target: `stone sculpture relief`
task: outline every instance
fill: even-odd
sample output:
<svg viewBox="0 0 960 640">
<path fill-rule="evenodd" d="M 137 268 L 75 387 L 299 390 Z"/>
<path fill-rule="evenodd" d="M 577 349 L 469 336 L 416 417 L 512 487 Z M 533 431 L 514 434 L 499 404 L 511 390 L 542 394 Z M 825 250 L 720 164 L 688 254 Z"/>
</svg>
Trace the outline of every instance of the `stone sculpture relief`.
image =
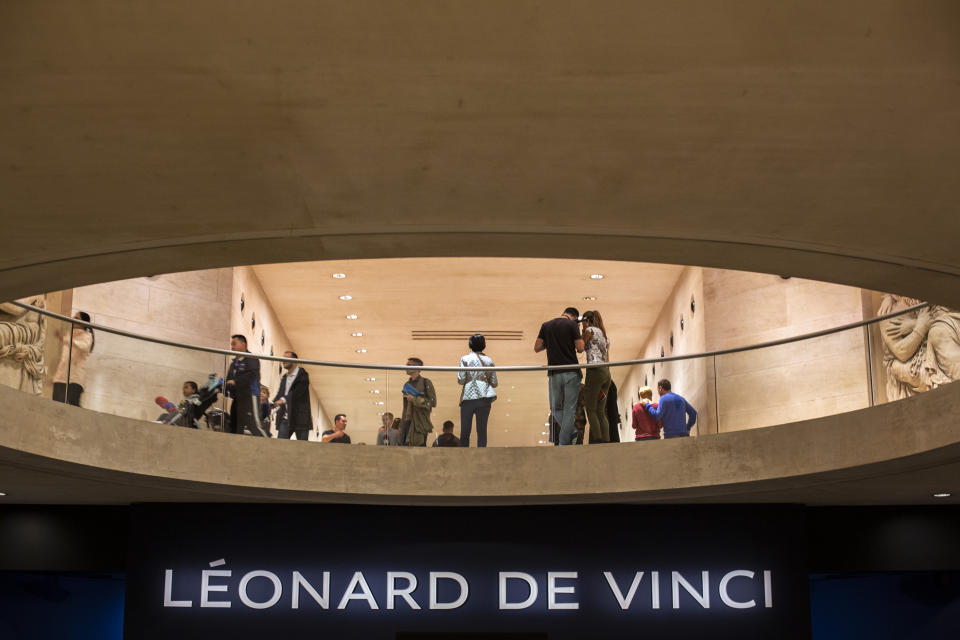
<svg viewBox="0 0 960 640">
<path fill-rule="evenodd" d="M 42 393 L 45 373 L 44 352 L 46 318 L 37 312 L 25 310 L 10 303 L 0 303 L 0 384 L 13 387 L 29 393 L 38 394 Z M 19 300 L 21 302 L 45 308 L 45 296 L 36 296 Z"/>
<path fill-rule="evenodd" d="M 887 376 L 887 392 L 888 400 L 902 399 L 937 387 L 948 382 L 960 379 L 960 313 L 941 306 L 933 305 L 927 308 L 879 322 L 883 343 L 883 360 Z M 890 294 L 884 294 L 877 315 L 883 315 L 906 309 L 922 302 L 916 299 Z"/>
</svg>

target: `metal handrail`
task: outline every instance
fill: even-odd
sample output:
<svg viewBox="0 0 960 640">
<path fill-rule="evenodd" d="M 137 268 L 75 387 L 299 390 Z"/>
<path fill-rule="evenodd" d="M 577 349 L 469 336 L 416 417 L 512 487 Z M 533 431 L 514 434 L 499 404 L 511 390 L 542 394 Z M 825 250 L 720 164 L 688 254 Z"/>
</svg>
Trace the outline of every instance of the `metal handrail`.
<svg viewBox="0 0 960 640">
<path fill-rule="evenodd" d="M 710 357 L 738 353 L 793 343 L 867 326 L 928 307 L 931 303 L 922 303 L 912 307 L 867 320 L 860 321 L 800 335 L 744 346 L 692 354 L 589 364 L 563 365 L 530 365 L 485 367 L 435 366 L 415 366 L 416 370 L 448 372 L 469 371 L 557 371 L 650 364 Z M 133 339 L 174 347 L 234 357 L 238 355 L 236 351 L 186 344 L 143 335 L 87 322 L 52 312 L 29 304 L 13 301 L 12 304 L 24 309 L 76 325 Z M 278 362 L 291 362 L 303 365 L 359 369 L 410 370 L 412 365 L 391 365 L 337 362 L 246 353 L 245 357 Z"/>
</svg>

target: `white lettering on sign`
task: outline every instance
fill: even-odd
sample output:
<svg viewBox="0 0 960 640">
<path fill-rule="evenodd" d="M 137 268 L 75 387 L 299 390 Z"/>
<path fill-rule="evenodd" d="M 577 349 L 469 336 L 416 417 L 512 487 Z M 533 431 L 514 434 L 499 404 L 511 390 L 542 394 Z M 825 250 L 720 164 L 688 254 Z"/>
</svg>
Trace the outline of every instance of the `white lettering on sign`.
<svg viewBox="0 0 960 640">
<path fill-rule="evenodd" d="M 280 600 L 282 593 L 282 585 L 279 577 L 274 573 L 267 571 L 260 570 L 250 572 L 244 575 L 239 584 L 239 596 L 242 603 L 246 606 L 253 609 L 264 609 L 272 607 Z M 251 580 L 258 577 L 267 579 L 272 583 L 273 589 L 273 595 L 264 602 L 257 602 L 248 597 L 247 588 Z"/>
<path fill-rule="evenodd" d="M 466 602 L 469 594 L 469 586 L 467 581 L 461 574 L 453 572 L 430 572 L 429 577 L 429 608 L 432 610 L 447 610 L 459 608 Z M 442 579 L 447 580 L 452 580 L 458 583 L 460 591 L 458 598 L 451 602 L 445 603 L 437 601 L 437 593 L 438 581 Z"/>
<path fill-rule="evenodd" d="M 235 599 L 246 608 L 257 610 L 274 608 L 284 600 L 284 577 L 270 570 L 253 570 L 245 573 L 237 583 L 229 581 L 234 572 L 223 567 L 227 562 L 223 559 L 208 563 L 212 568 L 199 571 L 199 582 L 181 578 L 178 583 L 174 569 L 163 569 L 163 608 L 193 608 L 195 600 L 182 597 L 199 591 L 199 608 L 230 609 Z M 703 570 L 699 581 L 690 581 L 690 572 L 671 571 L 670 587 L 672 609 L 681 610 L 682 592 L 704 609 L 711 609 L 711 595 L 717 595 L 724 608 L 735 610 L 757 609 L 762 589 L 764 608 L 773 608 L 773 578 L 771 570 L 734 569 L 723 573 L 719 581 L 711 584 L 709 571 Z M 542 588 L 546 590 L 546 610 L 580 610 L 577 594 L 580 571 L 549 571 L 536 577 L 527 572 L 501 571 L 497 573 L 499 610 L 522 610 L 531 608 L 537 601 Z M 621 611 L 636 610 L 647 597 L 637 598 L 645 579 L 649 575 L 649 610 L 659 610 L 661 606 L 659 571 L 636 571 L 618 579 L 612 571 L 601 571 L 612 598 Z M 470 584 L 463 574 L 447 571 L 428 572 L 428 610 L 454 610 L 466 605 L 470 594 Z M 377 593 L 386 598 L 386 610 L 406 609 L 419 612 L 424 609 L 415 594 L 422 581 L 414 572 L 386 571 L 382 582 L 377 582 Z M 290 572 L 290 610 L 301 610 L 301 594 L 305 593 L 324 611 L 330 610 L 331 573 L 323 570 L 319 589 L 299 571 Z M 364 573 L 356 570 L 343 591 L 336 610 L 346 610 L 352 601 L 365 602 L 370 611 L 380 610 L 380 606 Z M 250 584 L 256 580 L 267 580 L 270 588 L 266 590 L 261 600 L 252 599 L 249 592 Z M 444 589 L 443 600 L 440 595 L 442 580 L 455 583 Z"/>
<path fill-rule="evenodd" d="M 499 572 L 499 609 L 506 610 L 524 609 L 530 607 L 536 600 L 538 596 L 538 587 L 535 579 L 529 574 L 521 572 Z M 521 602 L 507 602 L 507 580 L 521 580 L 527 583 L 529 590 L 529 595 L 527 599 Z"/>
<path fill-rule="evenodd" d="M 548 609 L 575 610 L 579 609 L 579 602 L 571 602 L 557 603 L 556 598 L 557 593 L 568 594 L 575 594 L 575 586 L 571 585 L 565 586 L 558 586 L 555 582 L 559 579 L 571 579 L 575 580 L 578 576 L 578 572 L 548 572 Z"/>
<path fill-rule="evenodd" d="M 319 594 L 314 588 L 303 576 L 299 571 L 294 571 L 292 575 L 292 596 L 291 609 L 298 609 L 300 600 L 300 590 L 302 587 L 319 606 L 326 611 L 329 607 L 329 598 L 330 572 L 324 571 L 322 575 L 322 590 Z"/>
<path fill-rule="evenodd" d="M 414 600 L 411 594 L 416 588 L 418 583 L 415 575 L 408 572 L 387 572 L 387 609 L 391 610 L 395 608 L 395 600 L 398 595 L 406 602 L 411 609 L 417 610 L 421 609 L 420 605 Z M 406 586 L 402 589 L 397 588 L 397 579 L 406 580 Z"/>
</svg>

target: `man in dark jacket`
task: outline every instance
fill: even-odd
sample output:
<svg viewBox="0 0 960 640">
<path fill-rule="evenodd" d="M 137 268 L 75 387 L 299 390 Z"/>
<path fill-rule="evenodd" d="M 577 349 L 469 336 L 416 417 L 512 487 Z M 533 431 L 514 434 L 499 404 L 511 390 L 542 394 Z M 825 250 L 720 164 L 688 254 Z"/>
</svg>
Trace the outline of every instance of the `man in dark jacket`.
<svg viewBox="0 0 960 640">
<path fill-rule="evenodd" d="M 233 399 L 230 411 L 229 432 L 243 435 L 245 429 L 253 435 L 262 437 L 266 435 L 261 427 L 259 417 L 260 379 L 260 364 L 258 359 L 241 355 L 249 353 L 245 336 L 238 334 L 231 336 L 231 349 L 241 354 L 234 358 L 229 367 L 226 384 L 226 394 Z"/>
<path fill-rule="evenodd" d="M 309 377 L 307 371 L 301 368 L 294 362 L 284 362 L 283 366 L 286 372 L 281 379 L 273 404 L 280 408 L 277 415 L 278 437 L 289 440 L 294 433 L 297 440 L 306 441 L 313 424 L 310 404 Z M 294 351 L 284 351 L 283 356 L 287 358 L 299 358 Z"/>
</svg>

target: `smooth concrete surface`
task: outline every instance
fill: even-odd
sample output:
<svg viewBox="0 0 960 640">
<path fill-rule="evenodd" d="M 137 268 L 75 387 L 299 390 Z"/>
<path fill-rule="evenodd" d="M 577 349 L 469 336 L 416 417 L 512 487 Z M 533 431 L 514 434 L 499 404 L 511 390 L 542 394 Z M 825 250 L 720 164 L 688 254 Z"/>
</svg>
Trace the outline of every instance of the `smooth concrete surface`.
<svg viewBox="0 0 960 640">
<path fill-rule="evenodd" d="M 321 445 L 192 431 L 99 414 L 0 387 L 0 403 L 7 408 L 0 417 L 0 482 L 9 502 L 72 502 L 105 503 L 155 500 L 281 500 L 421 504 L 492 504 L 515 503 L 703 501 L 792 501 L 829 504 L 923 502 L 947 483 L 957 481 L 960 457 L 960 385 L 951 385 L 914 398 L 869 409 L 781 426 L 670 441 L 557 448 L 424 449 Z"/>
<path fill-rule="evenodd" d="M 368 2 L 294 0 L 260 3 L 201 0 L 155 2 L 107 0 L 103 2 L 0 2 L 0 212 L 3 228 L 0 299 L 136 276 L 254 263 L 390 256 L 577 256 L 711 266 L 797 276 L 903 293 L 960 308 L 960 217 L 955 213 L 960 194 L 960 5 L 952 0 L 745 0 L 736 3 L 597 0 L 546 4 L 535 0 Z"/>
</svg>

